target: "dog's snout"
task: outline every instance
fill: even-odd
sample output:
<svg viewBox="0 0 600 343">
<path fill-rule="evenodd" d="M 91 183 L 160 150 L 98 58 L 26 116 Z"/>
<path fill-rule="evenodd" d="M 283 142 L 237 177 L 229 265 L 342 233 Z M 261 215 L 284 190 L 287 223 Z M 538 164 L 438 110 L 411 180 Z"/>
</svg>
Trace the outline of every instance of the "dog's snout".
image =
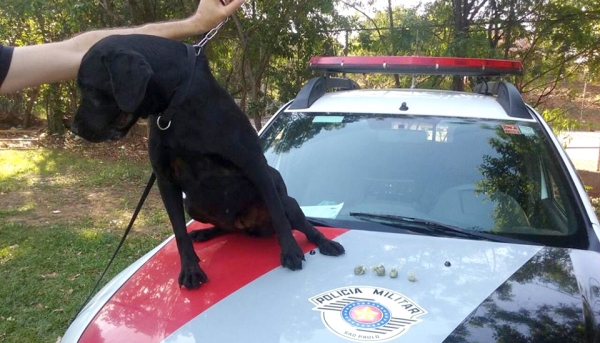
<svg viewBox="0 0 600 343">
<path fill-rule="evenodd" d="M 108 136 L 108 140 L 115 141 L 116 141 L 124 137 L 125 135 L 125 133 L 118 131 L 111 131 Z"/>
</svg>

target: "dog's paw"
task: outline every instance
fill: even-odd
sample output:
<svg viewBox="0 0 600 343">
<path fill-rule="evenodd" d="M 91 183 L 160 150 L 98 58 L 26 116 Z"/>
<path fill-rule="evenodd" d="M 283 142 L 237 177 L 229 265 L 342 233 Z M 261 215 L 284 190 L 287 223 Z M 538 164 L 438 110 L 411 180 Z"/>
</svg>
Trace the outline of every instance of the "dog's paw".
<svg viewBox="0 0 600 343">
<path fill-rule="evenodd" d="M 208 277 L 200 267 L 196 263 L 195 267 L 193 266 L 190 268 L 182 268 L 178 279 L 180 288 L 182 285 L 188 289 L 196 289 L 200 287 L 204 283 L 208 282 Z"/>
<path fill-rule="evenodd" d="M 345 250 L 343 246 L 339 243 L 335 241 L 325 239 L 319 244 L 318 245 L 319 250 L 321 254 L 329 256 L 337 256 L 341 255 L 345 253 Z"/>
<path fill-rule="evenodd" d="M 304 254 L 300 248 L 297 244 L 295 247 L 289 248 L 282 251 L 280 257 L 281 261 L 281 265 L 286 268 L 293 270 L 298 270 L 302 269 L 302 263 L 305 259 Z"/>
<path fill-rule="evenodd" d="M 204 242 L 209 240 L 215 237 L 214 232 L 213 234 L 212 229 L 199 229 L 201 230 L 196 230 L 189 232 L 189 235 L 191 239 L 195 242 Z"/>
</svg>

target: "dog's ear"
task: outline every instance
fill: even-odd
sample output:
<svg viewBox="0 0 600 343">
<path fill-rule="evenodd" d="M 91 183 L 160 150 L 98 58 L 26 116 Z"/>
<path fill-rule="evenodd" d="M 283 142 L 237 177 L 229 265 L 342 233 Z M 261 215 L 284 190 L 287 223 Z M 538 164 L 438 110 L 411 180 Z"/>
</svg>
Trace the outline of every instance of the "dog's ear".
<svg viewBox="0 0 600 343">
<path fill-rule="evenodd" d="M 140 105 L 145 95 L 148 83 L 153 73 L 152 68 L 142 55 L 129 49 L 128 51 L 119 51 L 103 57 L 103 62 L 109 72 L 115 99 L 119 108 L 125 112 L 134 112 Z"/>
</svg>

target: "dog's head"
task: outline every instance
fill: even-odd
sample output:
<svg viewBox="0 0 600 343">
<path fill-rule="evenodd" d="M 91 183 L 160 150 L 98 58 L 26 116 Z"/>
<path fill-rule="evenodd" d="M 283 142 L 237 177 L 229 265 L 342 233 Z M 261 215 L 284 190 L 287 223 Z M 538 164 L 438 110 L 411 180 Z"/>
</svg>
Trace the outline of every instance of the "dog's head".
<svg viewBox="0 0 600 343">
<path fill-rule="evenodd" d="M 107 51 L 100 46 L 95 46 L 83 58 L 78 74 L 77 81 L 81 94 L 81 102 L 71 125 L 70 130 L 77 135 L 89 141 L 96 142 L 119 139 L 124 137 L 140 116 L 136 112 L 143 102 L 149 82 L 153 74 L 151 66 L 141 54 L 126 48 L 115 49 Z"/>
</svg>

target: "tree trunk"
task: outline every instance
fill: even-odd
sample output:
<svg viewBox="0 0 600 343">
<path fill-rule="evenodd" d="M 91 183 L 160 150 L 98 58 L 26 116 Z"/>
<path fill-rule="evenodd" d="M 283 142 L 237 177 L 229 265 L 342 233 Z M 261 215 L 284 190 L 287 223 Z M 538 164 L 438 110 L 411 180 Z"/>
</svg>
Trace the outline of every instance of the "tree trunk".
<svg viewBox="0 0 600 343">
<path fill-rule="evenodd" d="M 512 46 L 512 33 L 513 25 L 515 14 L 515 2 L 516 1 L 512 0 L 510 2 L 508 22 L 506 26 L 506 30 L 504 40 L 504 59 L 508 59 L 511 46 Z"/>
<path fill-rule="evenodd" d="M 469 11 L 469 0 L 452 0 L 453 8 L 453 20 L 454 24 L 453 37 L 453 47 L 452 52 L 454 57 L 466 57 L 466 39 L 468 38 L 469 30 L 469 23 L 468 19 Z M 453 76 L 452 89 L 456 91 L 464 91 L 464 86 L 461 76 Z"/>
<path fill-rule="evenodd" d="M 262 123 L 261 119 L 262 119 L 260 115 L 255 115 L 254 118 L 253 118 L 256 130 L 259 131 L 262 129 Z"/>
<path fill-rule="evenodd" d="M 251 110 L 250 110 L 255 126 L 256 130 L 259 131 L 262 127 L 262 121 L 261 123 L 262 117 L 260 111 L 261 105 L 260 86 L 257 85 L 257 82 L 251 82 L 250 97 Z"/>
<path fill-rule="evenodd" d="M 29 101 L 27 104 L 26 108 L 23 115 L 23 128 L 25 129 L 30 127 L 31 126 L 32 118 L 32 113 L 34 105 L 38 98 L 40 93 L 40 87 L 35 87 L 37 88 L 34 88 Z"/>
<path fill-rule="evenodd" d="M 47 113 L 47 125 L 48 135 L 57 134 L 62 135 L 65 131 L 65 127 L 63 121 L 63 115 L 64 117 L 63 108 L 60 98 L 60 86 L 56 84 L 51 84 L 49 87 Z"/>
<path fill-rule="evenodd" d="M 394 29 L 393 12 L 391 2 L 391 0 L 388 0 L 388 11 L 390 27 L 390 34 L 392 50 L 392 56 L 396 56 L 397 55 L 396 34 Z M 394 74 L 395 87 L 400 89 L 400 83 L 399 74 Z"/>
<path fill-rule="evenodd" d="M 19 118 L 23 108 L 24 94 L 23 92 L 17 92 L 17 93 L 9 95 L 9 97 L 12 101 L 12 105 L 8 111 L 7 117 L 5 120 L 12 125 L 18 125 L 15 123 L 18 123 L 20 118 Z"/>
</svg>

